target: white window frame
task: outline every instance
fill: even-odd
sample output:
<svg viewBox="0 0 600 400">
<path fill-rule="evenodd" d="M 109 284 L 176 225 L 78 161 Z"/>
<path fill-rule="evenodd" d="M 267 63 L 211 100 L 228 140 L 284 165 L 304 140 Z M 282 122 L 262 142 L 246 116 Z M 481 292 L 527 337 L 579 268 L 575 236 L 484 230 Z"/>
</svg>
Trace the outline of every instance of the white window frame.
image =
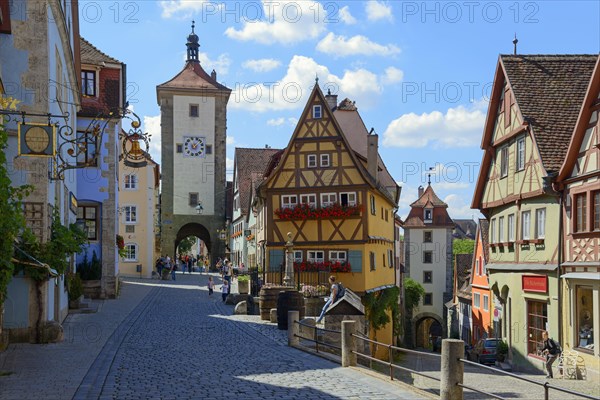
<svg viewBox="0 0 600 400">
<path fill-rule="evenodd" d="M 330 167 L 331 163 L 330 162 L 330 155 L 328 154 L 320 154 L 320 167 Z"/>
<path fill-rule="evenodd" d="M 490 243 L 494 244 L 495 242 L 496 244 L 496 220 L 495 218 L 490 221 L 490 228 L 489 232 L 490 236 Z"/>
<path fill-rule="evenodd" d="M 333 250 L 329 252 L 329 261 L 333 261 L 346 262 L 347 260 L 347 251 Z M 343 257 L 339 257 L 342 256 L 343 254 Z"/>
<path fill-rule="evenodd" d="M 318 166 L 317 163 L 317 155 L 315 154 L 308 154 L 307 157 L 307 168 L 315 168 Z"/>
<path fill-rule="evenodd" d="M 517 139 L 517 147 L 516 166 L 516 170 L 519 171 L 523 170 L 525 167 L 525 161 L 526 153 L 525 155 L 526 144 L 526 140 L 525 136 L 524 136 Z"/>
<path fill-rule="evenodd" d="M 498 240 L 500 243 L 504 242 L 504 216 L 500 216 L 498 219 Z"/>
<path fill-rule="evenodd" d="M 139 257 L 139 250 L 138 252 L 139 247 L 138 244 L 134 243 L 126 243 L 125 246 L 125 256 L 121 259 L 125 262 L 134 262 L 138 261 Z M 131 257 L 131 250 L 133 247 L 133 257 Z"/>
<path fill-rule="evenodd" d="M 427 223 L 431 223 L 433 220 L 433 209 L 431 208 L 428 208 L 424 209 L 424 215 L 423 213 L 424 222 Z M 431 218 L 427 218 L 428 213 L 429 211 L 429 217 Z"/>
<path fill-rule="evenodd" d="M 515 219 L 515 215 L 513 214 L 509 214 L 507 218 L 508 228 L 508 241 L 510 242 L 514 242 L 515 240 L 515 222 L 514 224 Z"/>
<path fill-rule="evenodd" d="M 294 262 L 302 262 L 303 260 L 303 251 L 301 250 L 294 250 L 293 254 L 294 256 Z"/>
<path fill-rule="evenodd" d="M 489 296 L 485 294 L 483 294 L 483 310 L 485 311 L 489 311 Z"/>
<path fill-rule="evenodd" d="M 328 207 L 336 203 L 337 203 L 337 193 L 321 193 L 320 197 L 321 207 L 324 208 Z M 334 199 L 334 201 L 330 201 L 332 200 L 332 195 Z"/>
<path fill-rule="evenodd" d="M 135 205 L 126 205 L 123 207 L 124 219 L 124 224 L 136 224 L 137 222 L 137 206 Z"/>
<path fill-rule="evenodd" d="M 316 208 L 317 204 L 317 198 L 316 194 L 312 193 L 314 194 L 302 194 L 298 197 L 300 197 L 300 204 L 306 204 L 310 206 L 308 207 L 315 208 Z"/>
<path fill-rule="evenodd" d="M 476 258 L 475 272 L 477 276 L 481 276 L 480 266 L 480 262 L 479 257 L 477 260 Z"/>
<path fill-rule="evenodd" d="M 388 263 L 390 268 L 394 267 L 394 255 L 392 250 L 388 249 Z"/>
<path fill-rule="evenodd" d="M 357 197 L 356 192 L 341 192 L 340 195 L 339 200 L 340 198 L 340 204 L 343 205 L 342 196 L 346 195 L 347 197 L 347 206 L 356 206 L 357 202 Z"/>
<path fill-rule="evenodd" d="M 297 195 L 282 195 L 281 198 L 281 207 L 282 209 L 291 208 L 295 208 L 298 204 L 297 199 Z"/>
<path fill-rule="evenodd" d="M 536 209 L 536 227 L 535 238 L 538 239 L 545 239 L 545 223 L 546 209 L 544 208 L 539 208 L 541 209 Z"/>
<path fill-rule="evenodd" d="M 473 308 L 478 308 L 479 310 L 480 306 L 481 297 L 480 293 L 475 292 L 473 298 Z"/>
<path fill-rule="evenodd" d="M 324 262 L 325 258 L 324 259 L 325 252 L 322 250 L 308 250 L 307 253 L 307 261 L 310 262 Z"/>
<path fill-rule="evenodd" d="M 312 112 L 313 119 L 322 119 L 323 114 L 321 105 L 314 105 L 313 108 L 313 114 Z"/>
<path fill-rule="evenodd" d="M 508 146 L 504 146 L 500 148 L 500 173 L 502 179 L 508 175 L 508 171 L 509 151 Z"/>
<path fill-rule="evenodd" d="M 487 272 L 486 271 L 486 265 L 485 261 L 481 259 L 481 256 L 480 259 L 480 263 L 482 267 L 481 266 L 482 272 L 482 276 L 485 276 Z"/>
<path fill-rule="evenodd" d="M 521 239 L 524 240 L 530 240 L 530 230 L 531 214 L 530 210 L 526 210 L 528 211 L 522 211 L 521 216 Z"/>
</svg>

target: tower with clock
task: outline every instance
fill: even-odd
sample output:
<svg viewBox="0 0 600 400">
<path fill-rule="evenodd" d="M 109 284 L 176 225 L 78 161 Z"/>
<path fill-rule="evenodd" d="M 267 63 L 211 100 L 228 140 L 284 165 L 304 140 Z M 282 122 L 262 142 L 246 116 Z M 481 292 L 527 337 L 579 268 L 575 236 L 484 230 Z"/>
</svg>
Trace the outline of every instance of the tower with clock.
<svg viewBox="0 0 600 400">
<path fill-rule="evenodd" d="M 157 98 L 161 113 L 161 253 L 173 257 L 180 241 L 189 236 L 195 236 L 203 240 L 213 259 L 224 255 L 225 244 L 220 241 L 216 232 L 225 226 L 226 178 L 226 126 L 227 104 L 232 90 L 217 82 L 217 73 L 213 70 L 210 75 L 203 69 L 198 57 L 200 44 L 192 23 L 192 31 L 187 38 L 187 58 L 184 68 L 172 79 L 157 86 Z"/>
</svg>

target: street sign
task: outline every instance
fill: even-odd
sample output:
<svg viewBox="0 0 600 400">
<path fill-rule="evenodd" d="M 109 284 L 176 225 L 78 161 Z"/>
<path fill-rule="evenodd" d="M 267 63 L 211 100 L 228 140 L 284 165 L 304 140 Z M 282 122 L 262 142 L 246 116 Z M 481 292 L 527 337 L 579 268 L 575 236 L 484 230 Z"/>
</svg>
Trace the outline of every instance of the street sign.
<svg viewBox="0 0 600 400">
<path fill-rule="evenodd" d="M 500 318 L 501 309 L 497 308 L 494 308 L 493 316 L 493 320 L 494 322 L 498 322 Z"/>
</svg>

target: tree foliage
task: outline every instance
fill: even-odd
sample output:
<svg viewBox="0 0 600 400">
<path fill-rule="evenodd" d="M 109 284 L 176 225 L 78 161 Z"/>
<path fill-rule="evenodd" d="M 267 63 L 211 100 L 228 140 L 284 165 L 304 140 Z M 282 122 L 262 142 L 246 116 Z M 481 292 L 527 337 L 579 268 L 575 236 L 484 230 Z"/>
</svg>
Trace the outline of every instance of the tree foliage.
<svg viewBox="0 0 600 400">
<path fill-rule="evenodd" d="M 363 297 L 363 303 L 365 306 L 366 316 L 369 321 L 372 328 L 376 331 L 380 329 L 390 322 L 390 318 L 387 311 L 391 311 L 392 317 L 396 321 L 399 311 L 398 306 L 399 292 L 399 288 L 395 286 L 380 291 L 368 293 Z"/>
<path fill-rule="evenodd" d="M 414 308 L 418 305 L 421 299 L 425 295 L 425 290 L 421 284 L 411 278 L 406 278 L 404 281 L 405 303 L 406 311 L 411 313 Z"/>
<path fill-rule="evenodd" d="M 0 305 L 4 302 L 5 297 L 8 284 L 12 278 L 14 270 L 14 265 L 12 261 L 14 250 L 13 246 L 16 238 L 25 227 L 25 220 L 23 216 L 21 201 L 29 193 L 30 186 L 12 187 L 7 168 L 6 149 L 8 145 L 8 135 L 4 127 L 4 119 L 0 115 Z M 0 97 L 0 109 L 12 108 L 16 108 L 16 101 Z"/>
<path fill-rule="evenodd" d="M 474 253 L 475 241 L 471 239 L 457 239 L 453 241 L 453 255 L 462 254 L 472 254 Z"/>
<path fill-rule="evenodd" d="M 181 254 L 185 254 L 190 252 L 193 246 L 196 242 L 196 237 L 192 236 L 191 236 L 184 238 L 179 244 L 178 249 L 178 253 Z"/>
</svg>

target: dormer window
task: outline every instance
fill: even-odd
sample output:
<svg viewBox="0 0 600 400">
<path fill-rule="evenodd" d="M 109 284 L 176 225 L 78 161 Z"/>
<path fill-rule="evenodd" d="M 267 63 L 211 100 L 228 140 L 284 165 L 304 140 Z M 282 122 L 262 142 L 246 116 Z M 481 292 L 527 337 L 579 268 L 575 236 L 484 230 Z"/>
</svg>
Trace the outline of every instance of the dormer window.
<svg viewBox="0 0 600 400">
<path fill-rule="evenodd" d="M 424 212 L 424 222 L 427 223 L 431 223 L 432 221 L 432 214 L 433 210 L 431 209 L 425 209 Z"/>
<path fill-rule="evenodd" d="M 322 109 L 321 105 L 314 105 L 313 108 L 313 118 L 316 119 L 321 119 L 322 117 Z"/>
</svg>

